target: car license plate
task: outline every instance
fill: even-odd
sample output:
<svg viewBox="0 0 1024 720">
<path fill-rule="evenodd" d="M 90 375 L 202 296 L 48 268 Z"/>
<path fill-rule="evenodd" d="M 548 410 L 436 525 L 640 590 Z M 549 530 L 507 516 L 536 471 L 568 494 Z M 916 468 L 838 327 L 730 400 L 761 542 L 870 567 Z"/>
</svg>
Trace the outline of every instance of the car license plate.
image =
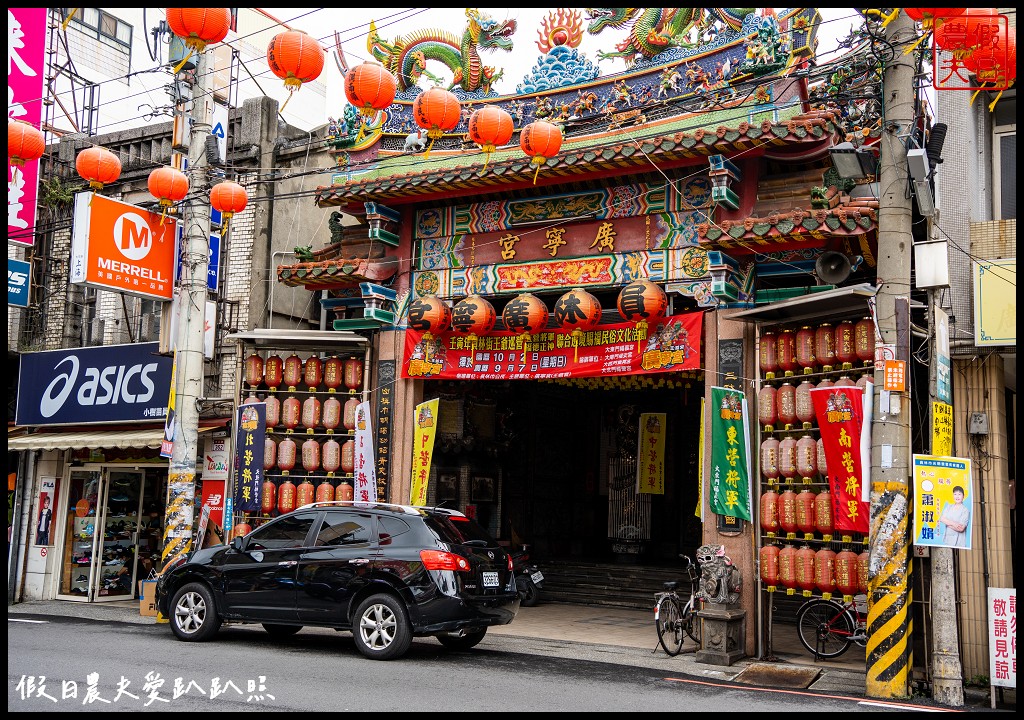
<svg viewBox="0 0 1024 720">
<path fill-rule="evenodd" d="M 543 574 L 539 571 L 532 573 L 531 578 L 534 583 L 537 584 L 541 583 L 544 579 Z"/>
<path fill-rule="evenodd" d="M 482 573 L 482 583 L 484 587 L 497 587 L 499 584 L 499 577 L 497 572 L 488 572 L 486 571 Z"/>
</svg>

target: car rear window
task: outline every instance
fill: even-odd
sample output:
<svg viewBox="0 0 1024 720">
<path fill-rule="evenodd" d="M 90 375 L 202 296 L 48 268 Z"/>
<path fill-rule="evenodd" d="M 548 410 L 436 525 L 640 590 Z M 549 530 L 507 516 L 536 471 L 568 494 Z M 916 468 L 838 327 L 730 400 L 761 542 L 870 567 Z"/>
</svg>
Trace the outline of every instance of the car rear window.
<svg viewBox="0 0 1024 720">
<path fill-rule="evenodd" d="M 426 515 L 424 519 L 425 524 L 437 538 L 443 542 L 462 545 L 470 541 L 485 541 L 488 547 L 497 546 L 497 542 L 474 520 L 460 516 Z"/>
</svg>

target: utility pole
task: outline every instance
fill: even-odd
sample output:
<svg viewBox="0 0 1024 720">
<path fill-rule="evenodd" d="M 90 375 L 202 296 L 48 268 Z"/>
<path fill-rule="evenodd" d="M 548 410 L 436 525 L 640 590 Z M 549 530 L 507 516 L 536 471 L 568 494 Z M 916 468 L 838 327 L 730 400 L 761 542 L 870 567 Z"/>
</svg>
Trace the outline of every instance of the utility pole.
<svg viewBox="0 0 1024 720">
<path fill-rule="evenodd" d="M 211 133 L 212 73 L 208 69 L 208 53 L 199 51 L 196 55 L 196 80 L 193 90 L 192 124 L 188 154 L 189 193 L 183 209 L 184 246 L 181 250 L 181 267 L 177 341 L 175 349 L 175 393 L 174 444 L 170 460 L 162 558 L 165 563 L 188 552 L 192 545 L 192 537 L 198 444 L 199 402 L 203 395 L 204 363 L 204 334 L 211 214 L 207 194 L 207 179 L 206 139 Z"/>
<path fill-rule="evenodd" d="M 866 695 L 878 698 L 908 698 L 911 655 L 909 529 L 910 393 L 884 392 L 884 363 L 876 363 L 870 482 L 870 557 L 866 667 Z M 877 326 L 883 344 L 894 348 L 896 359 L 909 363 L 909 310 L 912 240 L 912 210 L 907 188 L 907 153 L 903 138 L 910 136 L 915 119 L 914 55 L 903 56 L 903 47 L 916 37 L 915 25 L 902 8 L 886 30 L 886 39 L 891 48 L 885 62 L 883 78 L 883 125 L 880 146 L 879 192 L 878 287 L 875 307 Z"/>
</svg>

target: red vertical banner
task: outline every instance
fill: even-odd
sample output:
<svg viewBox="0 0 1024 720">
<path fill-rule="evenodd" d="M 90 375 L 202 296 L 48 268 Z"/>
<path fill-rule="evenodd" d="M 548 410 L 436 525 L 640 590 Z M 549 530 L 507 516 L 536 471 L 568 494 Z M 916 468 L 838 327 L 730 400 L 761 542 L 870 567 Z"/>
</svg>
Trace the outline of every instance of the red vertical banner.
<svg viewBox="0 0 1024 720">
<path fill-rule="evenodd" d="M 8 8 L 8 118 L 26 122 L 37 129 L 41 129 L 47 23 L 47 8 Z M 39 174 L 39 160 L 33 160 L 21 166 L 9 164 L 8 187 L 8 242 L 23 246 L 33 246 Z"/>
<path fill-rule="evenodd" d="M 832 498 L 835 531 L 867 534 L 869 530 L 869 504 L 862 500 L 862 484 L 865 480 L 861 457 L 861 437 L 864 426 L 863 388 L 842 386 L 810 390 L 811 397 L 825 453 L 830 489 Z"/>
</svg>

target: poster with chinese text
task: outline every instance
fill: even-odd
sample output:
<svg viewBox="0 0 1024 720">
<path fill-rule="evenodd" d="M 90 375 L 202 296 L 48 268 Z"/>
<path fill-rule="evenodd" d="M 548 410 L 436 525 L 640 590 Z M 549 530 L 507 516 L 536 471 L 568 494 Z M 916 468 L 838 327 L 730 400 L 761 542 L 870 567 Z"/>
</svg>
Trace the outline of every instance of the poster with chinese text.
<svg viewBox="0 0 1024 720">
<path fill-rule="evenodd" d="M 811 397 L 825 454 L 829 486 L 832 496 L 834 524 L 836 532 L 851 532 L 867 534 L 869 530 L 869 503 L 863 500 L 862 487 L 865 480 L 862 447 L 865 430 L 863 389 L 856 386 L 835 386 L 811 390 Z"/>
<path fill-rule="evenodd" d="M 914 454 L 913 460 L 914 513 L 914 545 L 971 549 L 971 542 L 974 494 L 970 459 L 944 456 Z"/>
<path fill-rule="evenodd" d="M 750 477 L 748 427 L 745 398 L 742 392 L 725 387 L 711 387 L 711 426 L 710 506 L 713 512 L 750 521 L 752 517 L 750 505 Z"/>
</svg>

